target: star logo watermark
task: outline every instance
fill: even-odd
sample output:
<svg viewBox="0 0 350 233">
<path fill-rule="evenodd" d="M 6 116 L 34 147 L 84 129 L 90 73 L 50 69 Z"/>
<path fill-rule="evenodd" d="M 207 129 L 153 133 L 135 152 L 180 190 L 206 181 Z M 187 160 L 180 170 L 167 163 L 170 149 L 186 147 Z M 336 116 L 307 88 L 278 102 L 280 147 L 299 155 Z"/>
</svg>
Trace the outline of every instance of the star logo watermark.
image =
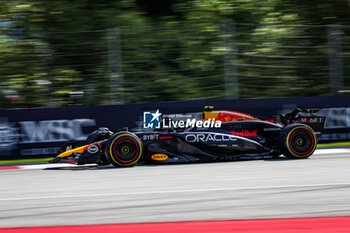
<svg viewBox="0 0 350 233">
<path fill-rule="evenodd" d="M 162 112 L 161 114 L 158 108 L 157 111 L 149 111 L 143 112 L 143 125 L 145 129 L 159 129 L 161 128 Z"/>
</svg>

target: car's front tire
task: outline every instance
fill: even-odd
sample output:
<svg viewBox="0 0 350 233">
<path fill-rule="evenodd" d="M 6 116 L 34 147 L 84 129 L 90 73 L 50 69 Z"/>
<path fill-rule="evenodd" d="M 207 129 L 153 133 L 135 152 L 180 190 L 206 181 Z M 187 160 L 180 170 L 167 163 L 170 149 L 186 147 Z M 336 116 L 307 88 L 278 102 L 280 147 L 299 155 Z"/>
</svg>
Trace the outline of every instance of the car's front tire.
<svg viewBox="0 0 350 233">
<path fill-rule="evenodd" d="M 142 155 L 143 148 L 142 147 L 142 143 L 140 140 L 134 133 L 126 132 L 119 132 L 110 137 L 106 145 L 105 150 L 105 154 L 108 161 L 112 164 L 117 167 L 122 166 L 127 167 L 135 165 L 140 159 Z"/>
<path fill-rule="evenodd" d="M 316 148 L 317 144 L 317 139 L 315 133 L 312 128 L 306 125 L 302 124 L 292 124 L 283 128 L 279 136 L 280 141 L 280 145 L 282 153 L 287 157 L 293 159 L 302 159 L 310 157 L 314 152 Z"/>
</svg>

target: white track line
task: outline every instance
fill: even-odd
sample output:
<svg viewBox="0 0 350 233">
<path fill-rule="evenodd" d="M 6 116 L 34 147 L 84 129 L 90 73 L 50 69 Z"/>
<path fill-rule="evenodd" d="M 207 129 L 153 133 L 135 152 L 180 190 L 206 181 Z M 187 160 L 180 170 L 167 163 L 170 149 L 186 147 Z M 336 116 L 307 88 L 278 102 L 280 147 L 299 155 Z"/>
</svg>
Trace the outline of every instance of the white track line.
<svg viewBox="0 0 350 233">
<path fill-rule="evenodd" d="M 313 153 L 316 154 L 330 154 L 345 153 L 349 153 L 350 155 L 350 149 L 335 148 L 333 149 L 315 149 L 317 150 Z"/>
<path fill-rule="evenodd" d="M 78 165 L 63 163 L 59 164 L 41 164 L 27 165 L 23 165 L 17 166 L 21 169 L 26 169 L 30 170 L 31 169 L 39 169 L 54 168 L 58 168 L 73 167 L 90 166 L 94 166 L 94 165 L 98 166 L 96 164 Z"/>
</svg>

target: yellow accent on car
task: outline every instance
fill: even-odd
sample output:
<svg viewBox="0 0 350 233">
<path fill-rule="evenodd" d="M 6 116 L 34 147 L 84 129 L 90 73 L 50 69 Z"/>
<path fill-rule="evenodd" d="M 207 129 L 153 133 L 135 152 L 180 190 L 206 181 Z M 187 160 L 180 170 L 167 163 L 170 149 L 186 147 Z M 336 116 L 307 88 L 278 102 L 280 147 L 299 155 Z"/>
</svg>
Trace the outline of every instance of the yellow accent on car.
<svg viewBox="0 0 350 233">
<path fill-rule="evenodd" d="M 152 159 L 158 161 L 162 161 L 168 159 L 168 156 L 165 154 L 155 154 L 151 156 Z"/>
<path fill-rule="evenodd" d="M 296 142 L 297 144 L 297 145 L 301 146 L 303 143 L 303 141 L 300 137 L 299 140 L 298 138 Z"/>
<path fill-rule="evenodd" d="M 82 153 L 91 145 L 87 145 L 80 147 L 67 151 L 64 152 L 58 155 L 57 157 L 67 157 L 75 153 Z"/>
<path fill-rule="evenodd" d="M 204 111 L 202 114 L 202 120 L 205 121 L 212 118 L 212 119 L 216 119 L 218 117 L 219 113 L 219 112 Z"/>
</svg>

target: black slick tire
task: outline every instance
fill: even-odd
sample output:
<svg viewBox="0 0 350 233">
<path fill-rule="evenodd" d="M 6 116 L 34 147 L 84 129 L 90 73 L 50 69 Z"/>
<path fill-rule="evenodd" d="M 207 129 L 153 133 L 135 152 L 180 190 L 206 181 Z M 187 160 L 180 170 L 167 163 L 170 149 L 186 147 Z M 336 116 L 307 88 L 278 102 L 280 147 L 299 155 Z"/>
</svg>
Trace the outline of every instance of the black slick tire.
<svg viewBox="0 0 350 233">
<path fill-rule="evenodd" d="M 105 147 L 105 155 L 108 161 L 112 164 L 117 167 L 123 166 L 124 167 L 129 167 L 135 165 L 140 159 L 142 155 L 143 148 L 142 147 L 142 143 L 138 137 L 134 134 L 129 132 L 119 132 L 110 137 Z"/>
<path fill-rule="evenodd" d="M 279 136 L 280 145 L 282 153 L 287 157 L 293 159 L 302 159 L 310 157 L 314 152 L 316 148 L 317 144 L 317 138 L 312 128 L 306 125 L 302 124 L 291 124 L 283 128 Z"/>
</svg>

